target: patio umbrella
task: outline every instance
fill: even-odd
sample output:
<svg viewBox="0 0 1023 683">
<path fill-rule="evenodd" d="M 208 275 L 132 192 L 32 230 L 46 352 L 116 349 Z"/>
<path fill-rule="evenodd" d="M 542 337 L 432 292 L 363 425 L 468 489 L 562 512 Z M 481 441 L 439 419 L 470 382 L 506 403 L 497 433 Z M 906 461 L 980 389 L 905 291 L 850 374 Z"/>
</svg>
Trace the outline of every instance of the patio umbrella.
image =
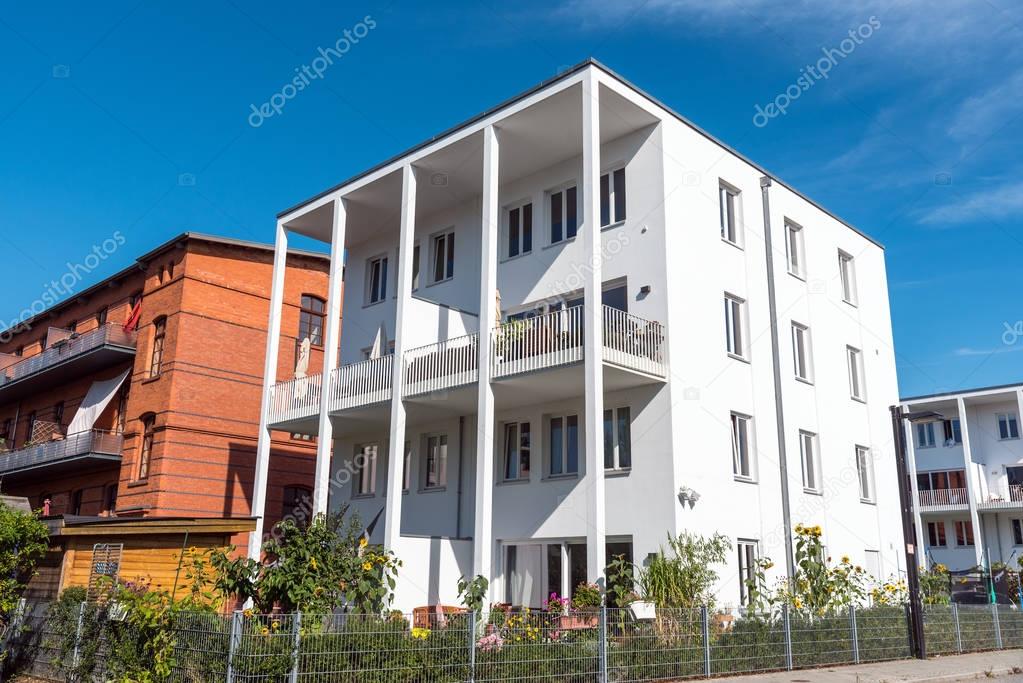
<svg viewBox="0 0 1023 683">
<path fill-rule="evenodd" d="M 372 359 L 382 358 L 386 353 L 386 349 L 388 341 L 386 332 L 385 323 L 381 322 L 371 347 L 369 358 Z"/>
<path fill-rule="evenodd" d="M 302 340 L 300 345 L 294 375 L 296 379 L 294 397 L 296 400 L 305 398 L 308 390 L 308 383 L 306 379 L 309 363 L 309 359 L 311 342 L 308 336 Z"/>
</svg>

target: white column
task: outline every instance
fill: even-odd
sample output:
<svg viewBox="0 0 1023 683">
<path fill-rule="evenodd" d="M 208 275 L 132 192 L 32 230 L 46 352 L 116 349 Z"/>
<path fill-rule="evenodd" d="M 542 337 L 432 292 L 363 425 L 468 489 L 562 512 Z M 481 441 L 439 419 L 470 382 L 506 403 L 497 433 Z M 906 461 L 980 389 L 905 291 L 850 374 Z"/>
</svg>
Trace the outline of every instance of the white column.
<svg viewBox="0 0 1023 683">
<path fill-rule="evenodd" d="M 287 264 L 288 234 L 282 222 L 278 221 L 276 231 L 274 260 L 269 308 L 262 398 L 260 410 L 251 513 L 255 520 L 255 526 L 249 537 L 248 552 L 249 558 L 260 560 L 265 512 L 266 492 L 272 433 L 268 426 L 270 391 L 276 382 L 280 341 L 282 309 L 285 278 Z"/>
<path fill-rule="evenodd" d="M 984 554 L 983 549 L 985 541 L 982 535 L 977 506 L 977 497 L 980 492 L 973 461 L 968 424 L 968 418 L 965 407 L 965 403 L 963 397 L 957 397 L 957 409 L 961 426 L 963 454 L 971 524 L 973 529 L 975 558 L 978 566 L 983 565 Z"/>
<path fill-rule="evenodd" d="M 340 326 L 343 290 L 344 249 L 346 228 L 346 207 L 343 199 L 338 198 L 333 201 L 333 217 L 326 315 L 319 421 L 313 503 L 314 514 L 326 513 L 328 508 L 331 461 L 334 440 L 332 424 L 329 414 L 330 381 L 333 371 L 338 365 Z"/>
<path fill-rule="evenodd" d="M 482 206 L 481 227 L 481 275 L 479 329 L 479 369 L 477 419 L 475 506 L 473 544 L 473 571 L 476 576 L 482 575 L 493 583 L 492 566 L 493 545 L 492 508 L 494 479 L 494 396 L 491 379 L 492 332 L 496 316 L 498 223 L 499 217 L 499 142 L 495 128 L 491 124 L 484 131 Z"/>
<path fill-rule="evenodd" d="M 599 223 L 600 209 L 599 182 L 601 167 L 600 153 L 599 86 L 595 69 L 590 67 L 582 83 L 583 99 L 583 113 L 582 232 L 587 275 L 584 285 L 584 340 L 585 410 L 585 475 L 587 534 L 587 581 L 603 585 L 603 574 L 606 563 L 605 552 L 605 492 L 603 453 L 603 389 L 602 260 L 601 235 Z"/>
<path fill-rule="evenodd" d="M 403 354 L 405 349 L 405 316 L 411 304 L 412 259 L 415 225 L 416 193 L 416 174 L 411 164 L 405 164 L 402 170 L 402 199 L 400 221 L 394 357 L 393 362 L 392 391 L 388 453 L 386 503 L 384 533 L 384 547 L 397 552 L 400 535 L 404 449 L 406 425 L 406 411 L 402 396 L 404 380 Z"/>
<path fill-rule="evenodd" d="M 915 444 L 912 426 L 907 420 L 901 420 L 907 447 L 907 467 L 910 484 L 910 492 L 916 538 L 912 540 L 916 545 L 916 555 L 918 567 L 927 567 L 926 548 L 924 541 L 924 532 L 920 510 L 920 502 L 916 463 Z"/>
</svg>

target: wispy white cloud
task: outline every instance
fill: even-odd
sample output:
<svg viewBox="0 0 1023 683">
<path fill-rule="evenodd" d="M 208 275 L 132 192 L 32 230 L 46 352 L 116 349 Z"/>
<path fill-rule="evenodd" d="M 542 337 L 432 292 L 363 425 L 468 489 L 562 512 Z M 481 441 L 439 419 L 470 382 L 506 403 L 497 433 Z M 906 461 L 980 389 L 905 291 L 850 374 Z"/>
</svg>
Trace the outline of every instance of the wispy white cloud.
<svg viewBox="0 0 1023 683">
<path fill-rule="evenodd" d="M 1008 345 L 986 349 L 977 349 L 969 347 L 965 347 L 959 348 L 954 351 L 954 355 L 959 356 L 986 356 L 996 354 L 1010 353 L 1023 351 L 1023 344 L 1019 345 L 1008 346 Z"/>
<path fill-rule="evenodd" d="M 969 222 L 982 221 L 986 218 L 1002 219 L 1013 217 L 1023 217 L 1023 181 L 988 189 L 978 190 L 965 197 L 931 208 L 922 215 L 918 222 L 927 225 L 951 225 Z"/>
</svg>

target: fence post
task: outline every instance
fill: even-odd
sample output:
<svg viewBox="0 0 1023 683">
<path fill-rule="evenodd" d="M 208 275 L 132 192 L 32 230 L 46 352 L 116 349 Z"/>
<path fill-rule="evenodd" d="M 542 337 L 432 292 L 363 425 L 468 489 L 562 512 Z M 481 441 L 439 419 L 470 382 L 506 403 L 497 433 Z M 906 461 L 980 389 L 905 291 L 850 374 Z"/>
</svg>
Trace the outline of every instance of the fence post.
<svg viewBox="0 0 1023 683">
<path fill-rule="evenodd" d="M 606 683 L 608 679 L 607 672 L 607 629 L 606 606 L 602 605 L 599 614 L 598 667 L 599 667 L 598 680 L 601 683 Z"/>
<path fill-rule="evenodd" d="M 77 678 L 77 669 L 80 663 L 80 648 L 84 615 L 87 602 L 82 601 L 79 606 L 77 618 L 75 637 L 72 664 L 73 677 Z"/>
<path fill-rule="evenodd" d="M 242 634 L 242 624 L 243 614 L 241 610 L 236 610 L 232 615 L 229 642 L 226 682 L 233 683 L 234 679 L 234 657 L 240 645 Z"/>
<path fill-rule="evenodd" d="M 959 612 L 957 603 L 952 602 L 951 606 L 955 631 L 957 652 L 961 654 L 963 650 L 961 635 Z"/>
<path fill-rule="evenodd" d="M 910 657 L 916 656 L 916 654 L 913 621 L 911 609 L 911 606 L 908 602 L 904 604 L 904 615 L 906 622 L 907 631 L 906 631 L 908 651 Z M 921 620 L 925 622 L 926 613 L 921 612 Z"/>
<path fill-rule="evenodd" d="M 785 642 L 785 646 L 786 666 L 788 670 L 793 670 L 793 658 L 791 632 L 790 617 L 789 607 L 786 603 L 782 608 Z"/>
<path fill-rule="evenodd" d="M 1003 649 L 1003 644 L 1002 635 L 1000 625 L 1000 621 L 997 602 L 991 604 L 993 618 L 996 644 L 997 649 Z"/>
<path fill-rule="evenodd" d="M 852 644 L 854 663 L 859 664 L 861 660 L 860 657 L 860 651 L 858 639 L 858 630 L 856 614 L 856 609 L 854 604 L 850 604 L 849 609 L 850 631 Z"/>
<path fill-rule="evenodd" d="M 477 617 L 475 609 L 471 609 L 468 614 L 468 627 L 469 669 L 469 683 L 474 683 L 475 679 L 476 659 L 476 644 L 475 640 L 476 626 L 476 621 Z"/>
<path fill-rule="evenodd" d="M 301 612 L 296 612 L 292 617 L 293 643 L 293 648 L 292 667 L 290 675 L 290 683 L 298 683 L 301 636 Z"/>
<path fill-rule="evenodd" d="M 709 615 L 707 606 L 704 605 L 700 607 L 701 615 L 703 642 L 704 674 L 708 678 L 712 676 L 711 666 L 710 646 L 709 635 Z"/>
</svg>

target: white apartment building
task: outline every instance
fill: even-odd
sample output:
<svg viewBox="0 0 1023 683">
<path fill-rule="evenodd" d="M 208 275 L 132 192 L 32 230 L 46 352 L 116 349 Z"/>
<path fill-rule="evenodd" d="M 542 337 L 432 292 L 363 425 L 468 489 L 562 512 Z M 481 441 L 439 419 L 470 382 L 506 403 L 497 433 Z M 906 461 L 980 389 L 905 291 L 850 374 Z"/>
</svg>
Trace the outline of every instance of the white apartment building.
<svg viewBox="0 0 1023 683">
<path fill-rule="evenodd" d="M 608 558 L 622 553 L 640 566 L 672 536 L 685 531 L 727 534 L 734 548 L 721 573 L 720 603 L 736 605 L 744 598 L 743 580 L 756 556 L 771 556 L 777 577 L 786 572 L 786 530 L 798 523 L 822 526 L 829 553 L 848 555 L 881 579 L 900 572 L 901 526 L 888 406 L 898 401 L 883 248 L 875 242 L 591 59 L 279 215 L 258 473 L 266 470 L 270 429 L 318 435 L 317 510 L 349 505 L 403 562 L 395 606 L 455 604 L 458 577 L 488 577 L 492 601 L 540 606 L 551 591 L 568 596 L 581 581 L 601 582 Z M 277 361 L 285 251 L 294 233 L 331 244 L 331 285 L 323 329 L 324 365 L 297 379 Z M 261 509 L 265 480 L 257 473 L 255 511 Z"/>
<path fill-rule="evenodd" d="M 918 548 L 925 548 L 926 567 L 940 562 L 953 570 L 963 570 L 1003 562 L 1015 567 L 1023 552 L 1023 447 L 1020 418 L 1023 413 L 1023 383 L 902 399 L 903 407 L 913 411 L 932 411 L 942 416 L 938 419 L 907 425 L 908 462 Z"/>
</svg>

